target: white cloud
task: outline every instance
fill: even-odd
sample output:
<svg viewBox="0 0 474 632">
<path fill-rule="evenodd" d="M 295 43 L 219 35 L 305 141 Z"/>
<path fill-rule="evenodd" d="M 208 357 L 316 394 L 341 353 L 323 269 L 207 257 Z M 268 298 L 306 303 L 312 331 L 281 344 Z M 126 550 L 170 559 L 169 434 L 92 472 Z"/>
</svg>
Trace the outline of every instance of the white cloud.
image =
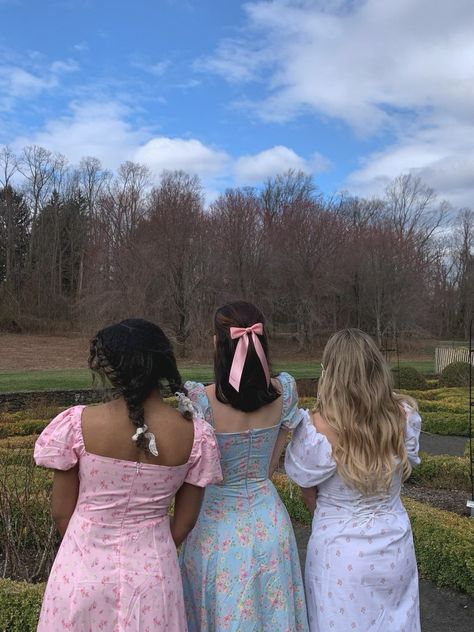
<svg viewBox="0 0 474 632">
<path fill-rule="evenodd" d="M 243 156 L 237 159 L 235 165 L 235 174 L 236 178 L 239 183 L 248 185 L 262 182 L 268 178 L 284 172 L 290 169 L 301 170 L 306 172 L 310 171 L 308 164 L 304 159 L 296 154 L 293 150 L 281 145 L 260 152 L 256 154 Z"/>
<path fill-rule="evenodd" d="M 170 66 L 171 64 L 170 60 L 163 60 L 156 62 L 151 63 L 143 60 L 138 55 L 133 57 L 131 63 L 132 66 L 152 75 L 156 77 L 160 77 L 164 75 Z"/>
<path fill-rule="evenodd" d="M 46 66 L 41 67 L 37 64 L 32 68 L 25 67 L 17 63 L 12 63 L 8 56 L 4 55 L 3 63 L 0 59 L 0 109 L 9 109 L 14 106 L 17 100 L 24 99 L 32 100 L 30 99 L 46 91 L 51 90 L 57 87 L 63 74 L 76 71 L 80 68 L 77 63 L 71 59 L 61 60 L 57 60 Z M 29 56 L 34 60 L 39 54 L 33 53 Z"/>
<path fill-rule="evenodd" d="M 157 176 L 165 169 L 170 170 L 182 170 L 205 177 L 223 174 L 227 171 L 229 158 L 226 152 L 205 145 L 200 141 L 196 139 L 171 138 L 166 137 L 158 137 L 150 140 L 135 152 L 134 159 L 149 166 Z"/>
<path fill-rule="evenodd" d="M 89 45 L 87 41 L 83 40 L 83 41 L 77 43 L 73 45 L 73 49 L 78 52 L 80 53 L 85 52 L 89 50 Z"/>
<path fill-rule="evenodd" d="M 20 149 L 26 145 L 33 144 L 42 146 L 52 151 L 63 153 L 73 163 L 78 163 L 83 156 L 95 156 L 108 168 L 115 169 L 123 160 L 132 159 L 137 146 L 146 139 L 149 135 L 145 130 L 133 128 L 127 120 L 128 110 L 123 105 L 113 102 L 96 103 L 91 102 L 80 104 L 72 104 L 70 115 L 48 121 L 43 129 L 30 136 L 24 136 L 16 139 L 14 143 L 15 148 Z"/>
<path fill-rule="evenodd" d="M 330 160 L 318 152 L 314 153 L 308 160 L 300 156 L 293 149 L 279 145 L 255 154 L 242 156 L 236 159 L 234 167 L 235 178 L 238 183 L 248 185 L 262 182 L 268 178 L 285 172 L 291 169 L 296 170 L 300 170 L 306 173 L 321 173 L 327 171 L 332 168 L 332 164 Z"/>
<path fill-rule="evenodd" d="M 321 114 L 341 118 L 360 131 L 371 131 L 390 120 L 394 109 L 455 105 L 467 112 L 474 101 L 474 4 L 469 0 L 458 0 L 454 3 L 438 3 L 436 12 L 432 10 L 432 0 L 400 0 L 396 3 L 382 3 L 378 0 L 364 0 L 349 4 L 327 0 L 316 3 L 275 0 L 251 2 L 245 5 L 248 18 L 248 38 L 221 41 L 214 57 L 205 60 L 206 67 L 232 80 L 266 79 L 269 94 L 260 105 L 260 114 L 267 119 L 285 119 L 309 108 Z"/>
<path fill-rule="evenodd" d="M 114 170 L 127 159 L 147 165 L 153 174 L 153 180 L 157 182 L 163 170 L 181 170 L 198 175 L 202 179 L 208 201 L 216 198 L 222 188 L 233 184 L 250 185 L 262 182 L 267 178 L 291 169 L 302 170 L 308 173 L 326 170 L 330 164 L 328 160 L 319 154 L 315 154 L 306 159 L 300 156 L 290 148 L 280 145 L 267 149 L 255 154 L 233 157 L 223 149 L 206 144 L 199 139 L 162 136 L 156 136 L 147 128 L 134 126 L 130 121 L 133 113 L 128 107 L 116 102 L 71 103 L 68 115 L 48 121 L 42 130 L 30 136 L 18 137 L 11 145 L 17 152 L 27 145 L 35 144 L 65 155 L 71 164 L 78 164 L 83 156 L 96 156 L 106 168 Z"/>
<path fill-rule="evenodd" d="M 453 205 L 474 207 L 474 160 L 473 147 L 474 131 L 471 125 L 450 118 L 449 120 L 438 121 L 438 124 L 426 129 L 416 130 L 380 151 L 372 153 L 364 159 L 360 167 L 349 176 L 346 185 L 352 190 L 362 195 L 373 194 L 381 191 L 391 179 L 403 172 L 410 172 L 420 176 L 426 183 L 437 191 L 440 197 L 448 199 Z"/>
<path fill-rule="evenodd" d="M 50 75 L 43 77 L 34 74 L 20 67 L 12 66 L 0 66 L 0 88 L 8 99 L 21 98 L 35 96 L 44 90 L 52 88 L 58 84 L 57 77 Z"/>
<path fill-rule="evenodd" d="M 365 157 L 359 169 L 348 178 L 347 185 L 367 190 L 401 173 L 410 171 L 418 173 L 432 186 L 458 203 L 474 198 L 474 179 L 472 175 L 472 156 L 474 152 L 474 2 L 467 0 L 437 3 L 434 11 L 432 0 L 385 2 L 378 0 L 254 0 L 244 5 L 247 20 L 244 35 L 221 41 L 214 55 L 199 62 L 201 68 L 216 73 L 233 82 L 259 82 L 263 90 L 261 98 L 251 103 L 243 98 L 240 105 L 249 108 L 262 120 L 283 122 L 302 114 L 313 113 L 317 117 L 342 120 L 359 136 L 376 134 L 380 147 L 385 142 L 385 148 Z"/>
<path fill-rule="evenodd" d="M 47 122 L 44 129 L 30 136 L 23 136 L 16 139 L 12 144 L 17 151 L 27 145 L 36 144 L 53 151 L 63 153 L 71 163 L 77 164 L 83 156 L 94 156 L 101 160 L 105 167 L 114 170 L 125 160 L 131 160 L 145 164 L 151 168 L 156 180 L 164 169 L 172 170 L 181 169 L 200 176 L 205 179 L 228 175 L 230 158 L 225 151 L 206 145 L 199 140 L 191 138 L 171 138 L 163 136 L 154 137 L 148 129 L 133 126 L 129 121 L 131 110 L 118 102 L 87 102 L 72 104 L 68 115 Z"/>
</svg>

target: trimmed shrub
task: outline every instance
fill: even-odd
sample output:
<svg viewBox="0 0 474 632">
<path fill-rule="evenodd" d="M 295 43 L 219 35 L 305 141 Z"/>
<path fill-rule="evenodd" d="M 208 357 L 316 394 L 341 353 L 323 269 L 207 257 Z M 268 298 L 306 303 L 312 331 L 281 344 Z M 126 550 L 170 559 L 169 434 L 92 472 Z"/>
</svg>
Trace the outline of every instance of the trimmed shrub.
<svg viewBox="0 0 474 632">
<path fill-rule="evenodd" d="M 429 455 L 425 453 L 421 453 L 421 464 L 413 468 L 409 481 L 437 489 L 446 489 L 450 490 L 454 489 L 470 491 L 470 476 L 468 459 L 462 457 L 458 457 L 442 455 Z"/>
<path fill-rule="evenodd" d="M 465 387 L 469 385 L 469 373 L 470 367 L 468 362 L 453 362 L 445 367 L 440 376 L 439 381 L 440 386 L 453 387 L 459 387 L 463 386 Z"/>
<path fill-rule="evenodd" d="M 17 582 L 5 579 L 0 579 L 0 632 L 35 632 L 37 625 L 45 586 L 42 584 L 33 584 L 25 582 Z"/>
<path fill-rule="evenodd" d="M 442 435 L 469 436 L 468 419 L 467 413 L 461 414 L 446 412 L 424 412 L 421 408 L 422 424 L 423 431 L 425 431 Z"/>
<path fill-rule="evenodd" d="M 464 452 L 464 456 L 469 459 L 471 455 L 471 452 L 469 440 L 466 443 L 465 449 Z M 471 444 L 472 448 L 472 454 L 474 458 L 474 439 L 470 439 Z"/>
<path fill-rule="evenodd" d="M 428 384 L 424 376 L 416 369 L 410 366 L 400 366 L 402 367 L 392 369 L 394 384 L 397 389 L 412 390 L 424 390 L 428 389 Z"/>
<path fill-rule="evenodd" d="M 427 505 L 404 497 L 404 503 L 411 520 L 418 566 L 421 576 L 431 580 L 440 587 L 444 586 L 464 591 L 474 596 L 474 521 L 467 517 L 462 517 L 449 512 L 433 508 Z"/>
<path fill-rule="evenodd" d="M 31 419 L 26 421 L 17 421 L 0 423 L 0 439 L 11 437 L 24 436 L 41 433 L 48 423 L 46 420 Z"/>
</svg>

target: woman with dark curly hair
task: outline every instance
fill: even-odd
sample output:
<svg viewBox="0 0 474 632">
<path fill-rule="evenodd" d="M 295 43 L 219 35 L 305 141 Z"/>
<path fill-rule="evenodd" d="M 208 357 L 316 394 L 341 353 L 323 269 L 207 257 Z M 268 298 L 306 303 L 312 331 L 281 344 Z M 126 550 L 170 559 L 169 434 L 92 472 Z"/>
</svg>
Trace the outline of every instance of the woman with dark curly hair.
<svg viewBox="0 0 474 632">
<path fill-rule="evenodd" d="M 187 628 L 176 548 L 186 537 L 197 520 L 205 486 L 222 480 L 218 450 L 212 427 L 193 413 L 194 409 L 186 395 L 169 340 L 158 326 L 145 320 L 131 319 L 100 330 L 91 342 L 89 364 L 91 369 L 116 389 L 118 397 L 108 403 L 92 407 L 76 406 L 61 413 L 50 423 L 37 440 L 34 456 L 38 465 L 54 469 L 52 513 L 63 539 L 48 581 L 38 628 L 39 632 L 67 630 L 103 632 L 163 630 L 185 632 Z M 163 379 L 179 399 L 178 411 L 164 402 L 160 390 Z M 174 517 L 169 520 L 168 509 L 173 497 L 175 501 Z"/>
</svg>

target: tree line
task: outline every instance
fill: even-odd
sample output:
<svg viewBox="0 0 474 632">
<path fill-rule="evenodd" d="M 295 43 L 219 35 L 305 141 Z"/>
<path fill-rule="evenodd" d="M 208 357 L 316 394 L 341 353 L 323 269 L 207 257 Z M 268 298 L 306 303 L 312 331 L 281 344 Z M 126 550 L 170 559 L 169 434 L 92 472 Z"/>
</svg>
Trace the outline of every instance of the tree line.
<svg viewBox="0 0 474 632">
<path fill-rule="evenodd" d="M 441 338 L 465 337 L 474 305 L 474 270 L 473 263 L 474 215 L 470 209 L 452 209 L 415 175 L 401 175 L 388 185 L 383 195 L 367 198 L 345 195 L 324 197 L 308 174 L 291 170 L 269 179 L 259 188 L 229 188 L 207 207 L 200 178 L 181 171 L 164 171 L 158 184 L 154 184 L 147 166 L 125 161 L 114 174 L 104 169 L 98 159 L 85 157 L 78 166 L 70 166 L 64 157 L 37 146 L 28 146 L 16 154 L 7 146 L 0 148 L 0 329 L 26 331 L 87 330 L 126 316 L 140 316 L 159 321 L 173 337 L 182 355 L 199 347 L 210 334 L 210 315 L 217 304 L 240 297 L 257 303 L 266 313 L 273 338 L 290 341 L 295 349 L 309 351 L 322 342 L 329 332 L 345 326 L 357 326 L 373 334 L 382 346 L 384 339 L 426 335 Z"/>
</svg>

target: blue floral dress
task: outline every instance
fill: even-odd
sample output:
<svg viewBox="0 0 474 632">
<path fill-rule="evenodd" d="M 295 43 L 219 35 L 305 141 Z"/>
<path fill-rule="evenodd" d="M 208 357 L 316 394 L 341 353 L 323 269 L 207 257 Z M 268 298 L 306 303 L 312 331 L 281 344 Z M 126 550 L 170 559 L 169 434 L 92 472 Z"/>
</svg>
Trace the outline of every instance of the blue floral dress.
<svg viewBox="0 0 474 632">
<path fill-rule="evenodd" d="M 308 626 L 303 584 L 296 542 L 289 516 L 274 486 L 268 477 L 269 465 L 280 426 L 291 430 L 302 421 L 302 412 L 298 410 L 298 398 L 294 380 L 287 372 L 277 376 L 282 386 L 282 417 L 275 427 L 232 433 L 216 433 L 224 478 L 223 483 L 208 486 L 198 521 L 182 548 L 180 559 L 189 632 L 308 632 Z M 213 424 L 210 405 L 203 385 L 189 381 L 186 385 L 190 397 L 209 422 Z"/>
</svg>

